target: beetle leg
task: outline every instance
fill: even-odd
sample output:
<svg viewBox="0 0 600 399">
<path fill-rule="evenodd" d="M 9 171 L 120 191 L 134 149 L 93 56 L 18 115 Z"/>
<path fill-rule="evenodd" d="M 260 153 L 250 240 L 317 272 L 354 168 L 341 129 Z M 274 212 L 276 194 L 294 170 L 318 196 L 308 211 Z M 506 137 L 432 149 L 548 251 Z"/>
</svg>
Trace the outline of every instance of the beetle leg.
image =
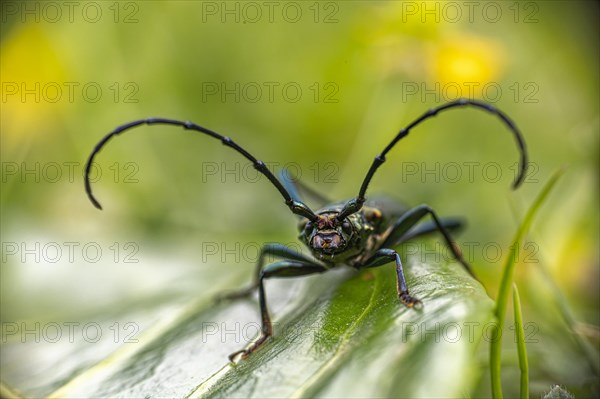
<svg viewBox="0 0 600 399">
<path fill-rule="evenodd" d="M 476 277 L 467 261 L 463 257 L 460 249 L 450 235 L 441 219 L 435 213 L 432 208 L 427 205 L 423 204 L 411 209 L 402 215 L 392 226 L 389 234 L 382 244 L 381 247 L 392 247 L 405 240 L 406 234 L 411 228 L 417 224 L 419 220 L 429 214 L 432 218 L 436 229 L 442 234 L 447 245 L 452 252 L 456 260 L 461 263 L 471 276 Z"/>
<path fill-rule="evenodd" d="M 231 362 L 237 356 L 241 354 L 243 360 L 265 343 L 268 338 L 273 335 L 272 326 L 266 303 L 266 298 L 264 286 L 264 279 L 275 277 L 296 277 L 310 274 L 326 272 L 327 268 L 316 263 L 294 260 L 283 260 L 269 265 L 260 271 L 258 286 L 259 294 L 259 302 L 260 306 L 262 323 L 261 334 L 257 341 L 253 342 L 248 348 L 237 351 L 228 356 Z"/>
<path fill-rule="evenodd" d="M 406 282 L 400 257 L 398 253 L 395 250 L 387 248 L 381 248 L 374 253 L 364 264 L 357 266 L 357 269 L 361 269 L 382 266 L 395 260 L 397 277 L 397 289 L 398 295 L 403 304 L 408 307 L 412 307 L 422 302 L 418 299 L 410 296 Z"/>
<path fill-rule="evenodd" d="M 285 260 L 295 260 L 308 263 L 314 263 L 314 260 L 302 254 L 299 250 L 288 247 L 282 244 L 273 243 L 264 245 L 261 249 L 255 270 L 254 282 L 249 286 L 245 288 L 217 296 L 216 301 L 239 299 L 247 297 L 253 293 L 259 286 L 260 274 L 265 262 L 266 256 L 282 258 Z"/>
</svg>

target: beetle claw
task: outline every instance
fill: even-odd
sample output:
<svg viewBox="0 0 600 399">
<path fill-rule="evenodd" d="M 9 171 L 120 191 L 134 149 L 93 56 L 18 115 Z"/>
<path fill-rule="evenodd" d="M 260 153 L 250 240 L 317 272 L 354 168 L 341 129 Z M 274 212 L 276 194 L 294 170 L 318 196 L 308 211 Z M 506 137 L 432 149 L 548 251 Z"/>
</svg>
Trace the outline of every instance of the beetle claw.
<svg viewBox="0 0 600 399">
<path fill-rule="evenodd" d="M 244 350 L 240 350 L 233 353 L 228 356 L 229 360 L 231 363 L 235 363 L 234 360 L 237 356 L 241 354 L 241 360 L 243 360 L 247 358 L 249 354 L 247 350 L 243 349 Z"/>
<path fill-rule="evenodd" d="M 421 300 L 411 296 L 407 293 L 400 293 L 399 297 L 402 303 L 406 306 L 410 308 L 417 306 L 422 306 L 422 304 Z"/>
</svg>

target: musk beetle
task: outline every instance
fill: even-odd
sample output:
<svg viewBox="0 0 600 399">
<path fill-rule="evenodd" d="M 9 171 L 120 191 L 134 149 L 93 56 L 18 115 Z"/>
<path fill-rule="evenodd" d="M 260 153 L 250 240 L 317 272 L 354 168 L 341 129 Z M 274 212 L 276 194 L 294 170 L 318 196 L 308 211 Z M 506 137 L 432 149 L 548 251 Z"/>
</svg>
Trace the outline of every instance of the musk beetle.
<svg viewBox="0 0 600 399">
<path fill-rule="evenodd" d="M 387 153 L 417 125 L 443 111 L 460 107 L 471 107 L 483 110 L 499 117 L 513 134 L 520 153 L 519 171 L 513 183 L 513 188 L 517 188 L 524 180 L 528 161 L 525 142 L 521 133 L 508 116 L 488 103 L 475 100 L 460 99 L 431 109 L 402 129 L 374 160 L 363 181 L 357 195 L 349 200 L 334 203 L 330 203 L 321 195 L 301 184 L 282 177 L 278 178 L 259 160 L 229 138 L 191 122 L 160 118 L 151 118 L 134 121 L 118 127 L 99 142 L 89 157 L 85 170 L 85 189 L 90 200 L 99 209 L 103 209 L 92 193 L 89 177 L 92 164 L 96 155 L 111 138 L 139 125 L 171 125 L 207 135 L 221 141 L 223 145 L 230 147 L 251 162 L 256 170 L 264 175 L 283 197 L 289 210 L 300 218 L 299 228 L 301 241 L 310 249 L 312 257 L 280 244 L 271 244 L 262 246 L 253 283 L 247 288 L 222 296 L 225 299 L 242 298 L 258 290 L 262 324 L 261 334 L 258 339 L 245 349 L 232 353 L 229 357 L 232 362 L 240 354 L 244 359 L 260 347 L 273 333 L 272 325 L 267 307 L 264 280 L 275 277 L 294 277 L 324 272 L 337 266 L 344 265 L 360 270 L 395 263 L 397 278 L 397 292 L 400 300 L 407 308 L 419 304 L 420 300 L 410 295 L 400 256 L 393 248 L 402 242 L 427 233 L 438 231 L 456 259 L 474 277 L 472 270 L 449 233 L 461 226 L 461 221 L 454 219 L 442 219 L 428 205 L 420 205 L 411 209 L 384 198 L 367 198 L 366 194 L 369 183 L 380 166 L 385 162 Z M 301 192 L 321 204 L 322 208 L 314 211 L 302 201 Z M 274 257 L 281 260 L 264 265 L 266 256 Z M 432 219 L 428 222 L 416 224 L 427 216 Z"/>
</svg>

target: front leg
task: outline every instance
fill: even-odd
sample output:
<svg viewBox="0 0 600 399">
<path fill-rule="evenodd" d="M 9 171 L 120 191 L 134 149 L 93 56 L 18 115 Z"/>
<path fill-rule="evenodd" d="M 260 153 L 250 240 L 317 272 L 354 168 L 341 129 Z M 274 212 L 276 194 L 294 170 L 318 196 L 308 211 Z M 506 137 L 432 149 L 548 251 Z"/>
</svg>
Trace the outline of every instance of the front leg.
<svg viewBox="0 0 600 399">
<path fill-rule="evenodd" d="M 392 247 L 405 240 L 405 234 L 423 218 L 428 215 L 432 217 L 435 228 L 441 233 L 448 247 L 457 261 L 461 263 L 462 265 L 471 276 L 477 279 L 469 263 L 463 257 L 460 249 L 453 239 L 447 229 L 456 224 L 456 221 L 448 221 L 439 218 L 432 208 L 427 205 L 423 204 L 409 210 L 398 218 L 394 224 L 390 228 L 388 235 L 381 245 L 383 247 Z"/>
<path fill-rule="evenodd" d="M 272 325 L 268 311 L 264 286 L 264 279 L 275 277 L 295 277 L 317 273 L 322 273 L 328 269 L 318 263 L 294 260 L 284 260 L 269 265 L 260 271 L 258 282 L 259 300 L 262 322 L 261 334 L 258 340 L 251 344 L 248 348 L 237 351 L 229 355 L 230 362 L 241 353 L 242 359 L 246 358 L 264 344 L 269 337 L 272 336 Z"/>
<path fill-rule="evenodd" d="M 299 251 L 281 244 L 275 243 L 267 244 L 262 247 L 255 269 L 255 274 L 252 283 L 247 287 L 232 292 L 228 292 L 217 296 L 216 301 L 239 299 L 247 297 L 253 293 L 259 286 L 260 274 L 265 262 L 265 258 L 268 256 L 281 258 L 285 260 L 294 260 L 309 263 L 313 263 L 312 259 L 304 255 Z"/>
<path fill-rule="evenodd" d="M 381 266 L 388 263 L 395 261 L 397 278 L 397 289 L 398 295 L 403 304 L 408 307 L 413 307 L 414 305 L 421 304 L 420 300 L 409 295 L 408 289 L 403 271 L 403 268 L 399 254 L 394 250 L 386 248 L 378 249 L 364 264 L 356 266 L 357 269 L 361 269 Z"/>
</svg>

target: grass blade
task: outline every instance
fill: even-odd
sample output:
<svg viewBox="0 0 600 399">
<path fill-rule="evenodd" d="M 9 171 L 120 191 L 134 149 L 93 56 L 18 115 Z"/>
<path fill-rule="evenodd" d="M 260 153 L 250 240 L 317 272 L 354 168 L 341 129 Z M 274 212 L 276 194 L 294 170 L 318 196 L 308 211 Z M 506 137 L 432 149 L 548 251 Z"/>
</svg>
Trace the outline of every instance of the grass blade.
<svg viewBox="0 0 600 399">
<path fill-rule="evenodd" d="M 523 238 L 529 229 L 535 216 L 539 209 L 562 174 L 565 171 L 561 168 L 554 173 L 544 187 L 528 211 L 518 229 L 509 251 L 503 270 L 503 274 L 496 303 L 495 315 L 497 319 L 497 324 L 493 330 L 492 341 L 490 347 L 490 366 L 492 389 L 492 394 L 494 398 L 498 399 L 503 397 L 501 383 L 500 371 L 501 367 L 501 333 L 503 329 L 509 293 L 512 284 L 514 269 Z"/>
<path fill-rule="evenodd" d="M 528 363 L 522 314 L 520 299 L 516 284 L 513 284 L 513 295 L 514 317 L 515 324 L 519 365 L 521 373 L 520 378 L 520 397 L 523 399 L 529 398 L 529 384 Z"/>
</svg>

